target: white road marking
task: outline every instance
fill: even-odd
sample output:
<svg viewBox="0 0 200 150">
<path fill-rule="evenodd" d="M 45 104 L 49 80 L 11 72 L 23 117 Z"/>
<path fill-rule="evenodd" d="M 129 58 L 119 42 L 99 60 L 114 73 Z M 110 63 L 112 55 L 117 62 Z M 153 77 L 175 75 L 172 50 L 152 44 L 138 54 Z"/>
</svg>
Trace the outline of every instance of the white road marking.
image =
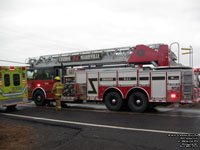
<svg viewBox="0 0 200 150">
<path fill-rule="evenodd" d="M 36 120 L 40 120 L 54 122 L 60 123 L 73 124 L 77 125 L 88 126 L 104 128 L 117 129 L 133 131 L 148 132 L 156 133 L 171 134 L 193 134 L 191 133 L 180 132 L 170 131 L 154 130 L 149 129 L 133 128 L 124 127 L 116 126 L 105 125 L 99 124 L 95 124 L 79 122 L 70 121 L 62 120 L 52 119 L 36 117 L 20 115 L 12 114 L 2 113 L 2 115 L 10 116 L 15 117 L 26 118 Z"/>
</svg>

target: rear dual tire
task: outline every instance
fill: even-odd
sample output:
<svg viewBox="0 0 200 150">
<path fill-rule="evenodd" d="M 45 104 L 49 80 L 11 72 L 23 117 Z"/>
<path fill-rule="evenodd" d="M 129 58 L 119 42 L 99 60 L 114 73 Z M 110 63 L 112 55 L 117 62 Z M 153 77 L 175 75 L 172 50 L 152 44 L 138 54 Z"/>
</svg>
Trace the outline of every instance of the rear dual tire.
<svg viewBox="0 0 200 150">
<path fill-rule="evenodd" d="M 122 98 L 120 94 L 116 92 L 111 92 L 107 94 L 104 99 L 104 102 L 106 106 L 109 110 L 118 111 L 122 109 L 123 108 L 127 108 L 127 105 L 128 107 L 129 109 L 134 112 L 143 112 L 147 110 L 148 106 L 148 100 L 145 94 L 144 94 L 140 92 L 135 92 L 130 95 L 128 99 L 128 105 L 127 103 L 127 101 L 122 102 Z"/>
<path fill-rule="evenodd" d="M 109 110 L 116 111 L 120 110 L 122 106 L 122 99 L 120 95 L 116 92 L 112 92 L 108 93 L 105 97 L 104 102 L 106 106 Z"/>
<path fill-rule="evenodd" d="M 129 96 L 128 101 L 128 105 L 131 110 L 131 111 L 136 112 L 145 112 L 143 111 L 147 110 L 148 106 L 148 101 L 147 97 L 142 93 L 140 92 L 137 92 L 133 93 Z"/>
</svg>

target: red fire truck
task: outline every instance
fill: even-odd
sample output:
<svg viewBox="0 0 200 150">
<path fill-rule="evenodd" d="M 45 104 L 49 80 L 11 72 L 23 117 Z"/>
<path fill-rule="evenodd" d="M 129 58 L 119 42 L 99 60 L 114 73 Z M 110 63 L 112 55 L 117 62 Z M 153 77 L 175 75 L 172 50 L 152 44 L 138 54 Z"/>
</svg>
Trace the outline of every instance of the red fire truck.
<svg viewBox="0 0 200 150">
<path fill-rule="evenodd" d="M 28 73 L 29 79 L 28 83 L 29 85 L 29 98 L 33 99 L 36 105 L 40 106 L 44 105 L 49 101 L 55 99 L 51 92 L 52 87 L 55 81 L 54 76 L 60 76 L 65 86 L 65 88 L 61 102 L 74 101 L 74 102 L 83 100 L 104 102 L 108 109 L 118 111 L 124 106 L 128 106 L 132 111 L 139 112 L 145 111 L 148 107 L 174 103 L 196 103 L 198 98 L 198 83 L 196 82 L 196 77 L 191 67 L 187 67 L 176 63 L 176 55 L 169 49 L 168 45 L 162 44 L 154 44 L 150 45 L 138 45 L 134 47 L 124 47 L 108 49 L 96 50 L 72 53 L 59 54 L 55 55 L 47 55 L 29 59 L 30 69 Z M 149 67 L 145 67 L 146 64 L 150 64 L 154 66 L 153 68 Z"/>
</svg>

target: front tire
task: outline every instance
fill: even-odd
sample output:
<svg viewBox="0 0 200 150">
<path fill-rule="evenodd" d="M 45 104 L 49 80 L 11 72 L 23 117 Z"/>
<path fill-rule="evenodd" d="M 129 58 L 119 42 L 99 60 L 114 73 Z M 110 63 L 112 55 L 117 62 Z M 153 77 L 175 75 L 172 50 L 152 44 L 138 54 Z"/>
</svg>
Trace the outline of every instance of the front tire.
<svg viewBox="0 0 200 150">
<path fill-rule="evenodd" d="M 120 95 L 116 92 L 112 92 L 108 93 L 105 97 L 104 102 L 106 106 L 109 110 L 117 111 L 121 109 L 122 105 L 122 99 Z"/>
<path fill-rule="evenodd" d="M 144 112 L 148 107 L 148 102 L 147 98 L 143 93 L 139 92 L 134 92 L 136 93 L 132 93 L 129 98 L 128 101 L 128 105 L 131 110 L 135 112 Z"/>
<path fill-rule="evenodd" d="M 34 101 L 37 106 L 44 106 L 46 103 L 45 97 L 43 92 L 38 90 L 38 91 L 35 92 L 33 97 Z"/>
</svg>

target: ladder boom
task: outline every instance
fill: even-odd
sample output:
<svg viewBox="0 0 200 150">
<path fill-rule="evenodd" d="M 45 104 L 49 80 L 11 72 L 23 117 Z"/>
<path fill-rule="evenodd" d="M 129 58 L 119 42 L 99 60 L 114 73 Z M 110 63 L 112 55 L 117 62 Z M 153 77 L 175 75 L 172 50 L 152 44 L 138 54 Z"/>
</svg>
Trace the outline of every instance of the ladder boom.
<svg viewBox="0 0 200 150">
<path fill-rule="evenodd" d="M 46 67 L 71 66 L 69 67 L 76 66 L 88 66 L 93 65 L 100 66 L 104 65 L 121 64 L 153 64 L 157 63 L 157 66 L 169 66 L 170 64 L 169 60 L 175 62 L 175 58 L 174 55 L 170 54 L 169 55 L 170 51 L 168 51 L 168 45 L 160 44 L 154 44 L 150 45 L 141 45 L 125 47 L 112 48 L 108 49 L 95 50 L 79 52 L 50 55 L 46 55 L 38 57 L 29 58 L 29 59 L 28 63 L 32 66 L 37 67 Z M 167 58 L 171 56 L 173 56 L 173 58 L 169 59 Z"/>
</svg>

